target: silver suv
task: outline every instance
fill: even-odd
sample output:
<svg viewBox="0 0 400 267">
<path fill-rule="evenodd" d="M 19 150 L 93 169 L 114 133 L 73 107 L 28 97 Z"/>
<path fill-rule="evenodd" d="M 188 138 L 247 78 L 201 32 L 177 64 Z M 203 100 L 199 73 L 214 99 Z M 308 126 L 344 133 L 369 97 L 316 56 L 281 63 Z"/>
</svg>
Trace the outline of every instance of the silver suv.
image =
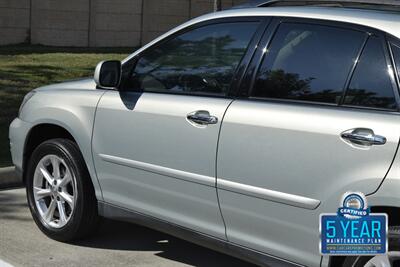
<svg viewBox="0 0 400 267">
<path fill-rule="evenodd" d="M 35 222 L 46 235 L 61 242 L 85 237 L 93 231 L 100 216 L 142 224 L 258 264 L 273 266 L 368 266 L 372 262 L 394 261 L 400 246 L 399 233 L 400 217 L 400 157 L 397 152 L 400 138 L 399 93 L 400 53 L 400 14 L 392 11 L 398 3 L 388 0 L 384 6 L 326 1 L 305 1 L 304 6 L 290 6 L 286 1 L 268 1 L 199 17 L 175 28 L 137 51 L 122 62 L 108 61 L 99 63 L 93 79 L 68 82 L 35 89 L 25 97 L 18 116 L 9 127 L 13 162 L 22 175 L 27 187 L 28 201 Z M 368 202 L 374 212 L 383 212 L 389 215 L 391 252 L 385 257 L 328 257 L 319 255 L 319 214 L 336 211 L 340 198 L 347 191 L 360 191 L 367 195 Z"/>
</svg>

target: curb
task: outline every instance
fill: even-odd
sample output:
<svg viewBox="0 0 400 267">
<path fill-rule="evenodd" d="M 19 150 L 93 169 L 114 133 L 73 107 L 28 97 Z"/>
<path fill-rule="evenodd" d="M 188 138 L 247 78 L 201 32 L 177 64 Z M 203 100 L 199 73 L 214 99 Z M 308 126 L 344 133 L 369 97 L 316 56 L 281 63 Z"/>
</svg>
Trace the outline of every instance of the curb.
<svg viewBox="0 0 400 267">
<path fill-rule="evenodd" d="M 0 168 L 0 189 L 2 189 L 13 188 L 22 186 L 22 179 L 17 174 L 14 166 L 9 166 L 11 167 Z"/>
</svg>

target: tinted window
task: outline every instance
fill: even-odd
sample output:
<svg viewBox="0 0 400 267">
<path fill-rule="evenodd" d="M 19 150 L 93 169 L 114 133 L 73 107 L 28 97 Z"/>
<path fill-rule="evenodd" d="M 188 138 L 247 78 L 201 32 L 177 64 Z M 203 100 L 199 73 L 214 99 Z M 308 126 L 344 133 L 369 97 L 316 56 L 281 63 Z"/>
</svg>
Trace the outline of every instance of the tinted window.
<svg viewBox="0 0 400 267">
<path fill-rule="evenodd" d="M 396 65 L 398 75 L 400 75 L 400 47 L 396 45 L 393 44 L 391 45 L 392 49 L 394 58 Z"/>
<path fill-rule="evenodd" d="M 300 100 L 321 102 L 328 103 L 339 103 L 347 77 L 350 72 L 365 37 L 364 33 L 356 31 L 326 26 L 306 24 L 285 23 L 281 24 L 269 48 L 258 73 L 252 95 L 256 97 Z"/>
<path fill-rule="evenodd" d="M 377 38 L 371 37 L 368 41 L 357 66 L 346 94 L 344 104 L 356 106 L 391 109 L 396 109 L 396 103 L 392 86 L 389 74 L 390 73 L 381 41 Z"/>
<path fill-rule="evenodd" d="M 225 23 L 210 25 L 195 29 L 189 32 L 185 33 L 162 44 L 148 52 L 139 59 L 135 68 L 128 81 L 129 87 L 145 91 L 216 95 L 223 95 L 227 93 L 236 68 L 245 52 L 250 41 L 258 26 L 258 22 L 236 22 L 234 23 Z"/>
</svg>

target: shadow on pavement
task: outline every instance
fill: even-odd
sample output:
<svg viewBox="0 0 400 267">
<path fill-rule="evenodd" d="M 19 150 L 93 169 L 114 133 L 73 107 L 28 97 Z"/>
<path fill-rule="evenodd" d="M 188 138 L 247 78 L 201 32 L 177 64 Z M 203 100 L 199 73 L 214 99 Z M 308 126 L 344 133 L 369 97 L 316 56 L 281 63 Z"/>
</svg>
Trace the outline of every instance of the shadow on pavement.
<svg viewBox="0 0 400 267">
<path fill-rule="evenodd" d="M 237 259 L 185 241 L 151 229 L 133 224 L 105 219 L 103 219 L 96 234 L 81 241 L 63 245 L 62 243 L 51 241 L 37 230 L 33 222 L 26 200 L 25 192 L 22 188 L 17 190 L 0 191 L 0 227 L 3 222 L 7 222 L 9 229 L 11 224 L 21 231 L 21 235 L 28 235 L 35 240 L 36 243 L 48 246 L 53 246 L 55 251 L 73 251 L 79 255 L 88 250 L 78 248 L 93 248 L 89 251 L 99 251 L 105 257 L 109 257 L 106 255 L 121 255 L 121 252 L 132 252 L 134 256 L 141 252 L 151 252 L 154 256 L 170 260 L 177 263 L 181 263 L 200 267 L 211 266 L 248 267 L 255 266 Z M 71 246 L 79 249 L 71 250 Z M 12 233 L 11 238 L 16 238 Z M 35 227 L 35 231 L 32 231 L 32 227 Z M 14 242 L 19 242 L 17 238 Z M 104 250 L 104 254 L 100 251 Z"/>
<path fill-rule="evenodd" d="M 23 186 L 22 179 L 16 172 L 14 167 L 12 166 L 8 167 L 0 168 L 0 191 L 3 190 L 15 188 L 19 188 Z"/>
<path fill-rule="evenodd" d="M 86 240 L 74 243 L 74 245 L 111 250 L 151 251 L 158 251 L 154 255 L 174 261 L 195 266 L 237 266 L 250 267 L 255 265 L 244 262 L 240 260 L 182 240 L 154 230 L 133 224 L 104 219 L 96 235 Z"/>
<path fill-rule="evenodd" d="M 21 198 L 21 197 L 13 193 L 13 191 L 0 191 L 0 219 L 3 219 L 19 221 L 28 221 L 32 220 L 29 213 L 25 211 L 29 209 L 25 198 Z"/>
</svg>

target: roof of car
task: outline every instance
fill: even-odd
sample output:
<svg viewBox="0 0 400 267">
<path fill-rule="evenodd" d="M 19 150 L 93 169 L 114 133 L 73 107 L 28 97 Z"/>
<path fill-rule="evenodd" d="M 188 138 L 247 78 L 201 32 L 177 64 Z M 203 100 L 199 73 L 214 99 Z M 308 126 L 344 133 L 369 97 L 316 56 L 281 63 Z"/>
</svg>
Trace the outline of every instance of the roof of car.
<svg viewBox="0 0 400 267">
<path fill-rule="evenodd" d="M 326 20 L 351 23 L 378 29 L 391 34 L 399 38 L 400 38 L 400 13 L 391 11 L 382 11 L 358 9 L 351 8 L 333 7 L 298 6 L 293 7 L 268 7 L 246 8 L 228 10 L 206 15 L 198 18 L 202 20 L 220 17 L 251 16 L 276 16 L 287 17 L 308 18 Z"/>
<path fill-rule="evenodd" d="M 296 7 L 267 7 L 247 8 L 233 9 L 211 13 L 195 18 L 169 31 L 138 50 L 122 62 L 124 63 L 128 60 L 148 47 L 168 36 L 171 34 L 194 24 L 212 19 L 222 18 L 252 16 L 288 17 L 301 18 L 307 18 L 343 22 L 361 25 L 381 30 L 390 34 L 400 39 L 400 12 L 382 11 L 336 7 L 294 6 Z"/>
<path fill-rule="evenodd" d="M 261 7 L 286 6 L 325 6 L 346 7 L 364 9 L 380 10 L 393 11 L 400 11 L 400 0 L 249 0 L 249 1 L 239 5 L 233 6 L 232 9 L 242 8 Z"/>
</svg>

